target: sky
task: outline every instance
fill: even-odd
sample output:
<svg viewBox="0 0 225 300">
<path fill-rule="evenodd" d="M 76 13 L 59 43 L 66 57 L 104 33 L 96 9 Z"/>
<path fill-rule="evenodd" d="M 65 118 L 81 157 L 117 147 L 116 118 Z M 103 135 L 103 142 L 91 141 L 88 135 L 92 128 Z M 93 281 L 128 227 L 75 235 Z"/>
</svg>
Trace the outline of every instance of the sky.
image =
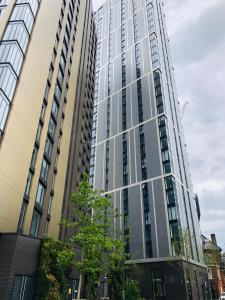
<svg viewBox="0 0 225 300">
<path fill-rule="evenodd" d="M 199 196 L 202 217 L 201 218 L 201 227 L 202 233 L 208 237 L 214 232 L 217 236 L 218 244 L 225 250 L 225 16 L 225 0 L 164 0 L 166 11 L 166 17 L 174 67 L 180 105 L 186 108 L 183 117 L 184 132 L 188 149 L 189 159 L 194 190 Z M 94 10 L 105 1 L 103 0 L 93 0 Z"/>
</svg>

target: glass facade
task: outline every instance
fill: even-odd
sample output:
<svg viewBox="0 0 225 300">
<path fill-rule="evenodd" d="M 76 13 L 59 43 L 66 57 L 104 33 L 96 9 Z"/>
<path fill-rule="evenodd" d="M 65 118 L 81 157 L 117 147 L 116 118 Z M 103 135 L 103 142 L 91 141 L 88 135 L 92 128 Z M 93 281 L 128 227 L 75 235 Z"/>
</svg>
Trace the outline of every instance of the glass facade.
<svg viewBox="0 0 225 300">
<path fill-rule="evenodd" d="M 95 188 L 104 189 L 111 194 L 115 205 L 124 217 L 124 230 L 130 234 L 127 246 L 130 256 L 142 259 L 173 256 L 176 252 L 173 246 L 174 241 L 181 242 L 181 231 L 187 229 L 189 233 L 192 258 L 197 261 L 201 261 L 200 234 L 197 212 L 193 196 L 191 180 L 188 171 L 188 166 L 184 140 L 181 130 L 178 102 L 175 89 L 173 70 L 171 62 L 162 1 L 156 0 L 137 1 L 133 0 L 107 1 L 95 14 L 95 18 L 98 36 L 97 47 L 97 63 L 95 83 L 95 99 L 93 120 L 91 166 L 90 180 Z M 160 282 L 155 288 L 158 296 L 164 296 L 164 289 Z M 160 278 L 161 274 L 155 273 L 156 281 Z"/>
<path fill-rule="evenodd" d="M 8 23 L 5 30 L 0 47 L 0 136 L 3 134 L 7 118 L 13 98 L 13 97 L 19 77 L 26 52 L 28 45 L 29 40 L 38 8 L 39 4 L 39 0 L 17 0 L 14 7 Z M 1 1 L 0 9 L 0 13 L 2 13 L 2 5 L 6 5 L 7 1 Z"/>
</svg>

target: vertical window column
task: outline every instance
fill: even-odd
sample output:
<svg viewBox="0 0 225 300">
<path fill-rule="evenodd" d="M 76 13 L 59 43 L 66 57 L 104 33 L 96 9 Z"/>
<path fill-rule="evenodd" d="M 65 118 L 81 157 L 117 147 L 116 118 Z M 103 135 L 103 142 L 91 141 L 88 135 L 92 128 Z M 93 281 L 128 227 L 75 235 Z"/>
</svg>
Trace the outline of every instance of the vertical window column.
<svg viewBox="0 0 225 300">
<path fill-rule="evenodd" d="M 157 37 L 155 33 L 154 33 L 150 35 L 150 49 L 151 53 L 152 65 L 153 69 L 160 68 L 160 64 L 159 55 L 158 46 Z"/>
<path fill-rule="evenodd" d="M 121 0 L 121 22 L 122 24 L 125 20 L 125 0 Z"/>
<path fill-rule="evenodd" d="M 161 74 L 160 70 L 155 70 L 154 73 L 154 79 L 155 93 L 156 99 L 157 113 L 160 114 L 164 113 L 164 103 L 163 98 L 164 100 L 163 93 L 163 89 L 161 79 Z"/>
<path fill-rule="evenodd" d="M 121 58 L 122 70 L 122 87 L 125 87 L 126 85 L 126 58 L 125 53 L 123 53 Z"/>
<path fill-rule="evenodd" d="M 136 44 L 135 47 L 135 54 L 136 70 L 136 75 L 137 79 L 141 77 L 141 66 L 140 51 L 140 44 Z"/>
<path fill-rule="evenodd" d="M 123 184 L 124 186 L 128 185 L 128 146 L 127 137 L 127 133 L 123 133 Z"/>
<path fill-rule="evenodd" d="M 108 97 L 111 93 L 112 83 L 112 63 L 109 63 L 108 66 Z"/>
<path fill-rule="evenodd" d="M 177 205 L 177 195 L 175 179 L 173 176 L 170 176 L 165 178 L 165 188 L 167 200 L 168 212 L 170 230 L 173 255 L 180 255 L 181 253 L 181 248 L 180 227 L 180 223 Z"/>
<path fill-rule="evenodd" d="M 106 143 L 106 154 L 105 161 L 106 165 L 105 170 L 105 191 L 108 191 L 109 185 L 109 140 L 107 140 Z"/>
<path fill-rule="evenodd" d="M 122 129 L 123 131 L 127 129 L 127 107 L 126 92 L 126 88 L 122 90 Z"/>
<path fill-rule="evenodd" d="M 151 227 L 151 221 L 150 212 L 149 197 L 148 184 L 146 183 L 142 185 L 142 191 L 143 203 L 144 215 L 145 233 L 146 251 L 146 257 L 148 258 L 152 258 L 153 254 L 152 253 L 152 246 Z"/>
<path fill-rule="evenodd" d="M 4 12 L 7 7 L 8 3 L 8 0 L 4 0 L 0 1 L 0 21 L 2 17 Z"/>
<path fill-rule="evenodd" d="M 107 103 L 107 140 L 110 136 L 110 114 L 111 104 L 111 100 L 112 99 L 108 98 Z"/>
<path fill-rule="evenodd" d="M 147 15 L 148 29 L 150 35 L 152 33 L 155 32 L 155 24 L 154 11 L 153 4 L 148 0 L 147 1 L 147 5 L 146 7 Z M 149 2 L 151 3 L 148 3 Z"/>
<path fill-rule="evenodd" d="M 124 228 L 125 246 L 125 252 L 128 256 L 129 254 L 130 247 L 129 242 L 129 232 L 130 234 L 129 225 L 129 204 L 128 189 L 124 189 L 123 192 L 123 198 L 124 216 Z M 129 260 L 129 257 L 128 258 Z"/>
<path fill-rule="evenodd" d="M 140 147 L 141 163 L 142 179 L 142 180 L 146 180 L 147 178 L 147 174 L 146 159 L 145 138 L 143 125 L 139 126 L 139 131 L 140 143 Z"/>
<path fill-rule="evenodd" d="M 109 37 L 109 48 L 108 52 L 109 50 L 108 55 L 108 60 L 110 61 L 112 57 L 112 34 L 110 34 Z"/>
<path fill-rule="evenodd" d="M 139 36 L 138 38 L 138 25 L 137 16 L 136 13 L 133 17 L 133 21 L 134 31 L 134 43 L 136 44 L 138 40 Z"/>
<path fill-rule="evenodd" d="M 159 132 L 160 138 L 161 154 L 162 158 L 163 170 L 164 174 L 167 174 L 172 172 L 172 166 L 171 155 L 169 145 L 169 141 L 167 132 L 168 132 L 167 124 L 167 120 L 165 116 L 166 115 L 159 117 L 158 121 L 159 123 Z"/>
<path fill-rule="evenodd" d="M 122 53 L 125 49 L 126 45 L 126 34 L 125 29 L 125 25 L 124 22 L 121 26 L 121 51 Z"/>
<path fill-rule="evenodd" d="M 139 119 L 139 123 L 142 123 L 143 121 L 143 109 L 142 94 L 142 88 L 141 79 L 137 81 L 137 88 L 138 104 L 138 109 Z"/>
</svg>

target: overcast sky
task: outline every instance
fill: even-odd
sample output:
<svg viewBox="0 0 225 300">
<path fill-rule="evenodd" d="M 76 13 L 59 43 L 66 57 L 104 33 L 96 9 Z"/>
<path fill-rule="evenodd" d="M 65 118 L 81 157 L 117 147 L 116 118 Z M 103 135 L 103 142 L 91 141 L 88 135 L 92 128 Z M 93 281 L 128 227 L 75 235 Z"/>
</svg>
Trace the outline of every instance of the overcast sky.
<svg viewBox="0 0 225 300">
<path fill-rule="evenodd" d="M 183 119 L 184 130 L 188 147 L 188 151 L 193 183 L 195 192 L 199 194 L 202 215 L 201 224 L 202 233 L 209 237 L 212 232 L 217 235 L 218 243 L 225 251 L 225 0 L 165 0 L 168 29 L 171 47 L 180 104 L 188 102 Z M 105 1 L 103 0 L 93 0 L 94 7 L 95 9 Z"/>
</svg>

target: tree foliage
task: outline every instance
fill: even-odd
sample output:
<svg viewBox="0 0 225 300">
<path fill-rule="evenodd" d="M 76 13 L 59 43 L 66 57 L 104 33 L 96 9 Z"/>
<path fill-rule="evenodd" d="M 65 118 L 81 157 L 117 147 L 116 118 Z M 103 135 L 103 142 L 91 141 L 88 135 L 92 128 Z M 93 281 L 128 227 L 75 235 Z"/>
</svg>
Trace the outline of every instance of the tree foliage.
<svg viewBox="0 0 225 300">
<path fill-rule="evenodd" d="M 54 239 L 46 238 L 42 240 L 38 271 L 37 276 L 35 294 L 35 300 L 66 300 L 68 291 L 67 277 L 73 264 L 74 256 L 73 250 L 70 245 L 63 242 L 52 240 Z"/>
<path fill-rule="evenodd" d="M 125 299 L 128 300 L 137 300 L 141 299 L 140 287 L 139 286 L 137 282 L 138 281 L 132 280 L 127 280 L 125 287 Z"/>
<path fill-rule="evenodd" d="M 114 219 L 119 217 L 117 211 L 114 211 L 111 204 L 109 196 L 105 196 L 102 191 L 93 190 L 89 183 L 88 176 L 84 176 L 84 180 L 79 184 L 79 192 L 72 194 L 71 203 L 72 218 L 61 221 L 66 226 L 75 229 L 76 233 L 71 238 L 71 242 L 75 249 L 78 245 L 82 250 L 82 259 L 75 258 L 75 268 L 88 278 L 87 285 L 87 299 L 98 299 L 97 287 L 99 283 L 100 278 L 103 274 L 107 278 L 108 282 L 112 282 L 113 275 L 117 272 L 123 272 L 125 265 L 125 250 L 123 238 L 115 236 Z"/>
</svg>

